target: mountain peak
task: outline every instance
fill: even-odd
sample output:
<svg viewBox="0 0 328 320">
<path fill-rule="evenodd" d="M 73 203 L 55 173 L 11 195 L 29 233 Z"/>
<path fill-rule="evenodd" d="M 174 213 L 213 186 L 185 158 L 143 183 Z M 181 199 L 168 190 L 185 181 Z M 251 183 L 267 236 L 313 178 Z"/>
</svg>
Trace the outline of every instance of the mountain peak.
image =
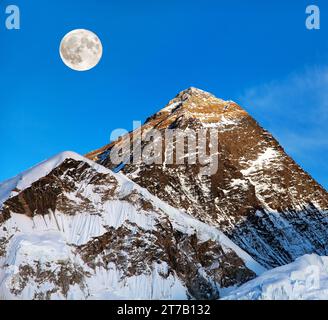
<svg viewBox="0 0 328 320">
<path fill-rule="evenodd" d="M 256 260 L 266 267 L 274 267 L 291 262 L 296 258 L 307 253 L 328 254 L 328 249 L 316 245 L 328 240 L 327 223 L 322 222 L 328 207 L 328 193 L 293 161 L 269 132 L 265 130 L 244 110 L 235 102 L 223 100 L 196 88 L 188 88 L 180 93 L 163 109 L 150 118 L 140 129 L 145 138 L 141 144 L 141 155 L 145 154 L 144 159 L 139 157 L 140 151 L 128 150 L 124 158 L 134 160 L 127 163 L 120 171 L 159 198 L 197 218 L 223 230 L 242 248 L 253 255 Z M 196 134 L 204 129 L 210 129 L 207 142 L 213 146 L 219 146 L 211 155 L 211 162 L 217 164 L 217 170 L 208 177 L 201 176 L 200 172 L 207 166 L 199 162 L 201 149 L 189 142 L 189 135 L 193 129 Z M 112 151 L 122 147 L 122 141 L 116 141 L 110 145 L 92 153 L 90 157 L 108 168 L 117 169 L 117 163 L 112 162 Z M 177 153 L 172 149 L 177 145 L 165 143 L 167 129 L 179 130 L 185 133 L 188 139 L 184 139 L 183 163 L 174 162 Z M 153 127 L 164 137 L 156 152 L 164 157 L 155 165 L 147 163 L 148 151 L 154 149 L 151 138 Z M 138 135 L 131 134 L 127 137 L 134 143 L 138 143 Z M 288 231 L 280 233 L 281 225 L 288 223 Z M 211 137 L 217 136 L 216 141 L 212 144 Z M 190 158 L 195 159 L 194 163 L 187 162 Z"/>
<path fill-rule="evenodd" d="M 213 97 L 214 97 L 214 95 L 208 92 L 198 88 L 192 86 L 180 92 L 177 96 L 177 97 L 181 97 L 181 98 L 185 97 L 185 98 L 193 96 Z"/>
<path fill-rule="evenodd" d="M 217 98 L 211 93 L 208 92 L 194 87 L 190 87 L 186 89 L 177 94 L 175 98 L 172 100 L 170 101 L 175 101 L 186 102 L 197 99 L 208 100 L 213 100 L 213 99 L 217 100 L 221 102 L 224 102 L 224 100 Z"/>
<path fill-rule="evenodd" d="M 200 89 L 188 88 L 180 93 L 163 109 L 137 130 L 89 155 L 95 162 L 86 159 L 73 152 L 64 152 L 32 168 L 12 179 L 0 184 L 0 299 L 206 299 L 218 299 L 231 291 L 226 289 L 236 287 L 263 273 L 266 269 L 291 263 L 304 254 L 315 254 L 272 272 L 266 272 L 259 278 L 231 295 L 237 298 L 266 296 L 280 287 L 282 279 L 289 287 L 288 275 L 297 272 L 301 275 L 291 280 L 297 286 L 314 271 L 302 272 L 309 266 L 319 266 L 326 262 L 317 257 L 328 255 L 328 194 L 286 154 L 278 142 L 235 102 L 222 100 Z M 181 129 L 171 135 L 166 129 Z M 262 286 L 271 290 L 257 290 Z"/>
<path fill-rule="evenodd" d="M 215 126 L 221 123 L 227 124 L 231 120 L 238 120 L 248 115 L 246 111 L 241 108 L 238 104 L 232 101 L 227 101 L 216 97 L 210 93 L 194 87 L 189 87 L 179 93 L 161 110 L 146 120 L 146 123 L 150 125 L 155 125 L 161 122 L 161 127 L 168 126 L 177 119 L 181 118 L 194 122 L 195 120 L 205 125 Z"/>
</svg>

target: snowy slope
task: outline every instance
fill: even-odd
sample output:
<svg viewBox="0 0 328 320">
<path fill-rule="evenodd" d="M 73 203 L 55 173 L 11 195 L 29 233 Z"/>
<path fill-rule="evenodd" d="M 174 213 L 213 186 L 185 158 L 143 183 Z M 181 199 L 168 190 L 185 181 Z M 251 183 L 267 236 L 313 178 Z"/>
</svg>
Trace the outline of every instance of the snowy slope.
<svg viewBox="0 0 328 320">
<path fill-rule="evenodd" d="M 293 263 L 273 269 L 264 273 L 259 277 L 250 281 L 234 291 L 233 291 L 223 299 L 230 300 L 328 300 L 328 257 L 323 257 L 313 254 L 303 256 L 299 258 Z"/>
<path fill-rule="evenodd" d="M 233 243 L 216 228 L 209 226 L 163 202 L 121 174 L 116 174 L 100 165 L 71 152 L 64 152 L 14 178 L 0 185 L 2 207 L 0 214 L 0 299 L 89 299 L 96 298 L 163 299 L 195 297 L 202 298 L 218 298 L 221 290 L 232 285 L 238 285 L 262 273 L 265 270 L 246 253 Z"/>
</svg>

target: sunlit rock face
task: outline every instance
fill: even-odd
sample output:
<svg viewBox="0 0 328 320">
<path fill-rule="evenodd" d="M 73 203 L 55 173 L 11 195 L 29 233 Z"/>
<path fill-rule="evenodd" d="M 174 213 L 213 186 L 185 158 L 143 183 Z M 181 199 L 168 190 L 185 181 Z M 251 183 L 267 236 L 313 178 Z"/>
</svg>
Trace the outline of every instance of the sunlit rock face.
<svg viewBox="0 0 328 320">
<path fill-rule="evenodd" d="M 134 181 L 165 201 L 202 221 L 223 231 L 237 244 L 246 251 L 256 260 L 267 267 L 275 267 L 292 261 L 304 254 L 313 252 L 323 255 L 328 254 L 328 221 L 327 217 L 328 201 L 328 193 L 291 159 L 270 133 L 265 130 L 244 110 L 234 102 L 216 98 L 211 94 L 195 88 L 190 88 L 180 93 L 164 108 L 147 120 L 140 130 L 146 134 L 152 127 L 164 132 L 168 128 L 178 128 L 182 130 L 205 128 L 217 129 L 218 151 L 218 169 L 216 173 L 208 177 L 199 175 L 201 164 L 171 165 L 166 164 L 150 165 L 143 163 L 128 163 L 120 170 Z M 118 141 L 86 155 L 109 168 L 116 168 L 111 162 L 111 150 L 122 142 Z M 170 150 L 166 149 L 162 152 L 167 157 Z M 133 141 L 135 135 L 132 131 L 130 136 Z M 141 146 L 147 149 L 147 141 Z"/>
</svg>

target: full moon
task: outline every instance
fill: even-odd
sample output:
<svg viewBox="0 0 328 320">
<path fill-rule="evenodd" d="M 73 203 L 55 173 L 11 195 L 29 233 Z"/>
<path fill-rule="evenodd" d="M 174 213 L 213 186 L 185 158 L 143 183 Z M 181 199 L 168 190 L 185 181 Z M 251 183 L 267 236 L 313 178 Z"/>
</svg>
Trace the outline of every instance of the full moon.
<svg viewBox="0 0 328 320">
<path fill-rule="evenodd" d="M 77 71 L 86 71 L 91 69 L 95 67 L 99 62 L 102 56 L 103 49 L 102 44 L 100 40 L 96 34 L 88 30 L 82 29 L 76 29 L 66 34 L 62 40 L 60 44 L 60 54 L 61 58 L 66 65 L 70 68 Z"/>
</svg>

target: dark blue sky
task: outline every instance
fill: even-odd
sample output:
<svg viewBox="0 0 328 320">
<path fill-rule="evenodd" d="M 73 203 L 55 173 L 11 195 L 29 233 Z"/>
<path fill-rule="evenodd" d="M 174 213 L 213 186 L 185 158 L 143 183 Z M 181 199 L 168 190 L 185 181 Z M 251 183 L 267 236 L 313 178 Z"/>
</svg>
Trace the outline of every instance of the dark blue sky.
<svg viewBox="0 0 328 320">
<path fill-rule="evenodd" d="M 256 1 L 232 0 L 220 1 L 198 0 L 161 1 L 59 0 L 44 1 L 38 0 L 14 0 L 10 2 L 0 0 L 0 37 L 1 41 L 0 64 L 1 115 L 0 120 L 0 180 L 4 180 L 61 151 L 70 150 L 83 154 L 107 143 L 112 130 L 119 127 L 131 129 L 133 120 L 143 120 L 163 106 L 180 91 L 191 85 L 209 91 L 222 98 L 237 101 L 267 129 L 271 131 L 291 155 L 324 186 L 328 188 L 328 146 L 327 135 L 328 105 L 328 1 L 279 0 Z M 85 28 L 96 32 L 103 42 L 104 54 L 101 63 L 93 70 L 83 73 L 71 71 L 60 60 L 58 49 L 61 38 L 69 31 L 76 28 Z M 6 5 L 16 3 L 21 8 L 21 31 L 7 31 L 4 26 Z M 319 4 L 321 11 L 321 31 L 310 31 L 305 28 L 305 9 L 307 4 Z"/>
</svg>

